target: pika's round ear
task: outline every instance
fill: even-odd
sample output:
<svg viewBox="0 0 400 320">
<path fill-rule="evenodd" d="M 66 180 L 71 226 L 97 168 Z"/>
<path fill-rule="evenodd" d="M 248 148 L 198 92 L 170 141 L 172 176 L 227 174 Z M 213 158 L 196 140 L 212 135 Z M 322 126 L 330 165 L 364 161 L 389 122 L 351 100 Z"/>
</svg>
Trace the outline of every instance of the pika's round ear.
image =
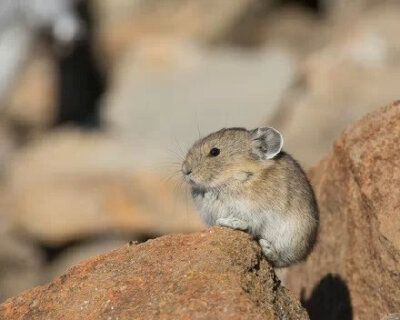
<svg viewBox="0 0 400 320">
<path fill-rule="evenodd" d="M 258 158 L 263 160 L 270 159 L 274 158 L 281 150 L 283 145 L 283 138 L 280 132 L 275 129 L 271 127 L 264 127 L 260 128 L 257 128 L 251 131 L 251 134 L 253 146 L 253 152 Z"/>
</svg>

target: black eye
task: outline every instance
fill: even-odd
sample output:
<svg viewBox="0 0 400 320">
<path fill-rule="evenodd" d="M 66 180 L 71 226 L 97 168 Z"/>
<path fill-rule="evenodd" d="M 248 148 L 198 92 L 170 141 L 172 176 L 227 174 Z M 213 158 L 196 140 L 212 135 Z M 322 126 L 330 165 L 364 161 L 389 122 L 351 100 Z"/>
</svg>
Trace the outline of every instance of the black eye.
<svg viewBox="0 0 400 320">
<path fill-rule="evenodd" d="M 219 155 L 220 153 L 220 149 L 216 148 L 212 148 L 209 153 L 210 156 L 215 157 Z"/>
</svg>

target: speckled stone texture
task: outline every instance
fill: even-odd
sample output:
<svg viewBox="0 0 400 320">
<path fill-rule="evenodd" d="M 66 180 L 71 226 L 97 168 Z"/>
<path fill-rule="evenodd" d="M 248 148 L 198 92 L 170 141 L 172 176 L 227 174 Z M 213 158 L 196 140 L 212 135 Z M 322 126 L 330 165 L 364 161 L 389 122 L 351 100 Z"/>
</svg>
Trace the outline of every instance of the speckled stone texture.
<svg viewBox="0 0 400 320">
<path fill-rule="evenodd" d="M 215 227 L 199 233 L 171 235 L 162 237 L 137 245 L 133 244 L 90 259 L 72 268 L 49 284 L 24 292 L 0 305 L 0 319 L 178 319 L 309 319 L 305 310 L 300 304 L 280 283 L 269 264 L 262 256 L 258 244 L 246 233 L 225 228 Z"/>
<path fill-rule="evenodd" d="M 304 305 L 308 308 L 311 319 L 348 319 L 371 320 L 380 319 L 389 314 L 400 312 L 400 100 L 390 105 L 368 115 L 353 125 L 343 133 L 335 143 L 333 151 L 311 171 L 311 179 L 314 186 L 320 209 L 320 235 L 316 246 L 306 263 L 288 269 L 287 287 L 300 296 L 302 291 Z"/>
</svg>

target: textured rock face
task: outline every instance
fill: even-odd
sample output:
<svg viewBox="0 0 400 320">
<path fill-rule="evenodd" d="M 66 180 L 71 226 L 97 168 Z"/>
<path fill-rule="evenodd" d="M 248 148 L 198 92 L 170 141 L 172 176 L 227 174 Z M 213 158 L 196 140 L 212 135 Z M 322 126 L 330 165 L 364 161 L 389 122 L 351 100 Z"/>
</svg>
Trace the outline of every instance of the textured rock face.
<svg viewBox="0 0 400 320">
<path fill-rule="evenodd" d="M 400 100 L 391 105 L 370 114 L 346 130 L 336 142 L 332 153 L 315 168 L 311 172 L 312 180 L 320 208 L 320 217 L 321 223 L 319 241 L 306 263 L 289 269 L 287 287 L 299 294 L 304 289 L 303 294 L 311 319 L 351 319 L 351 314 L 357 319 L 380 319 L 387 314 L 400 312 L 400 218 Z"/>
<path fill-rule="evenodd" d="M 8 300 L 0 306 L 0 319 L 7 319 L 168 319 L 308 319 L 306 312 L 285 288 L 281 287 L 271 267 L 261 255 L 259 246 L 245 233 L 224 228 L 215 227 L 198 234 L 165 236 L 139 245 L 133 244 L 93 258 L 72 268 L 66 273 L 49 284 L 23 293 L 16 297 Z"/>
</svg>

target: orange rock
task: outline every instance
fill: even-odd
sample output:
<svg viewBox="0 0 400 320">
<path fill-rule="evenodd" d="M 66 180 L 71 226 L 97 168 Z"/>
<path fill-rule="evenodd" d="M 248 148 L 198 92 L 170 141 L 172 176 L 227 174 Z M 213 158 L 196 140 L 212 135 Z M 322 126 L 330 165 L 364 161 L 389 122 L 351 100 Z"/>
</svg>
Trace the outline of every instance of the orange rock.
<svg viewBox="0 0 400 320">
<path fill-rule="evenodd" d="M 400 100 L 391 105 L 368 115 L 345 131 L 336 142 L 333 152 L 311 171 L 311 177 L 319 204 L 321 225 L 319 239 L 313 252 L 305 263 L 289 269 L 287 281 L 287 286 L 298 294 L 304 289 L 306 299 L 305 303 L 312 319 L 350 319 L 348 312 L 352 312 L 355 319 L 379 319 L 388 314 L 399 311 L 400 303 L 400 221 L 399 217 L 400 199 Z"/>
<path fill-rule="evenodd" d="M 0 319 L 6 319 L 122 319 L 290 319 L 308 319 L 306 312 L 287 290 L 281 286 L 268 262 L 262 257 L 260 248 L 256 242 L 251 240 L 249 234 L 225 228 L 215 227 L 199 233 L 184 235 L 169 235 L 138 245 L 127 246 L 90 259 L 72 268 L 66 273 L 47 285 L 27 291 L 14 298 L 8 300 L 0 306 Z"/>
</svg>

